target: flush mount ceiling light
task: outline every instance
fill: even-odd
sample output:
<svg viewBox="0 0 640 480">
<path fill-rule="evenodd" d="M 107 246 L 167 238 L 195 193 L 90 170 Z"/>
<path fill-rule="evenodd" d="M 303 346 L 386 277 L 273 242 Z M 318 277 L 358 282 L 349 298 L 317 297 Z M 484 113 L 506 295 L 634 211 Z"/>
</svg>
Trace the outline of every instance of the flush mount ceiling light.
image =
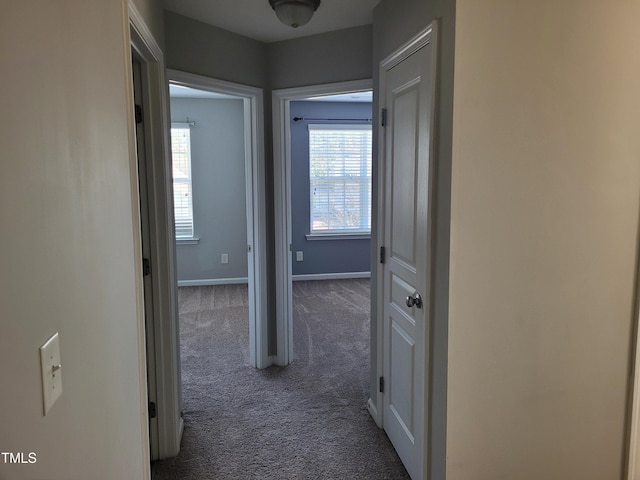
<svg viewBox="0 0 640 480">
<path fill-rule="evenodd" d="M 312 18 L 313 14 L 320 4 L 320 0 L 269 0 L 270 5 L 274 10 L 281 22 L 294 28 L 296 28 L 307 23 Z"/>
</svg>

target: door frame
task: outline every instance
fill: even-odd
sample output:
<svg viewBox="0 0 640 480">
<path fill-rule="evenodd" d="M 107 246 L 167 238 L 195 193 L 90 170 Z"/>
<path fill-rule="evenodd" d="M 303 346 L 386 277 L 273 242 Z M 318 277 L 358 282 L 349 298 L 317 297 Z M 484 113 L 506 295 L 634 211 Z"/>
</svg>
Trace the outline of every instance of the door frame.
<svg viewBox="0 0 640 480">
<path fill-rule="evenodd" d="M 429 151 L 429 198 L 427 231 L 428 251 L 427 265 L 431 272 L 427 272 L 427 289 L 424 293 L 423 298 L 426 309 L 425 313 L 428 323 L 424 330 L 425 353 L 423 369 L 425 390 L 424 428 L 423 432 L 425 449 L 423 463 L 426 467 L 430 460 L 429 434 L 430 414 L 432 399 L 430 366 L 432 361 L 432 350 L 427 340 L 432 337 L 433 299 L 433 288 L 434 282 L 433 273 L 435 216 L 434 199 L 435 178 L 434 171 L 437 149 L 437 83 L 438 45 L 438 22 L 433 22 L 380 62 L 379 73 L 378 107 L 381 118 L 383 110 L 387 108 L 385 91 L 387 86 L 387 72 L 426 45 L 432 44 L 434 53 L 433 59 L 434 63 L 431 93 L 433 106 L 430 113 L 431 129 Z M 376 245 L 377 251 L 381 251 L 385 241 L 386 169 L 387 165 L 386 150 L 386 126 L 379 123 L 378 128 L 378 179 Z M 384 264 L 377 262 L 376 273 L 376 361 L 376 378 L 382 377 L 384 370 L 384 346 L 385 342 L 384 331 Z M 369 411 L 379 427 L 384 428 L 384 394 L 377 388 L 375 406 L 370 398 L 368 405 Z M 427 467 L 423 471 L 424 478 L 429 478 L 429 471 Z"/>
<path fill-rule="evenodd" d="M 249 296 L 248 300 L 249 310 L 249 342 L 250 366 L 261 369 L 270 366 L 273 362 L 268 352 L 266 257 L 266 200 L 264 154 L 264 135 L 263 90 L 258 88 L 171 69 L 167 69 L 167 81 L 174 84 L 212 92 L 236 96 L 243 100 L 244 110 L 245 176 L 246 205 L 247 213 L 248 269 Z"/>
<path fill-rule="evenodd" d="M 626 480 L 640 480 L 640 273 L 640 257 L 636 269 L 636 287 L 635 296 L 632 352 L 631 363 L 632 371 L 630 377 L 631 384 L 629 388 L 628 407 L 627 444 L 625 468 L 626 472 L 625 476 Z"/>
<path fill-rule="evenodd" d="M 294 357 L 293 346 L 292 269 L 291 243 L 292 245 L 291 226 L 291 148 L 290 105 L 291 101 L 300 100 L 310 97 L 337 94 L 346 94 L 372 90 L 372 79 L 358 80 L 306 86 L 284 89 L 273 90 L 272 95 L 274 186 L 275 256 L 276 278 L 275 290 L 276 300 L 276 341 L 277 353 L 274 357 L 273 363 L 282 367 L 291 363 Z"/>
<path fill-rule="evenodd" d="M 150 209 L 149 200 L 151 196 L 149 192 L 150 181 L 147 171 L 148 165 L 145 144 L 148 133 L 144 120 L 135 119 L 138 175 L 139 188 L 138 193 L 142 259 L 150 260 L 153 253 L 150 238 Z M 143 262 L 142 271 L 144 302 L 144 317 L 146 346 L 147 388 L 147 394 L 149 405 L 153 403 L 157 404 L 157 393 L 155 359 L 154 327 L 153 316 L 154 312 L 153 295 L 154 290 L 153 281 L 153 275 L 146 273 Z M 137 109 L 139 105 L 144 109 L 142 89 L 143 76 L 142 71 L 142 62 L 136 50 L 132 48 L 131 52 L 133 64 L 134 101 Z M 158 418 L 149 416 L 149 442 L 150 454 L 152 459 L 158 458 Z M 135 265 L 141 265 L 137 261 Z"/>
<path fill-rule="evenodd" d="M 133 213 L 136 249 L 135 262 L 141 267 L 136 269 L 136 284 L 138 308 L 138 333 L 139 367 L 141 378 L 141 402 L 144 438 L 148 437 L 149 427 L 145 320 L 144 311 L 144 284 L 142 276 L 142 260 L 136 138 L 132 76 L 132 50 L 141 64 L 143 106 L 144 104 L 146 161 L 149 175 L 149 220 L 151 232 L 151 266 L 153 270 L 152 288 L 153 294 L 153 326 L 155 354 L 155 365 L 149 366 L 149 370 L 155 373 L 157 408 L 157 429 L 150 445 L 143 445 L 145 457 L 153 460 L 172 457 L 178 454 L 184 426 L 181 414 L 181 392 L 177 327 L 177 291 L 175 269 L 175 243 L 173 237 L 173 205 L 169 180 L 171 176 L 168 136 L 167 96 L 163 53 L 133 2 L 129 0 L 127 25 L 124 30 L 128 33 L 127 52 L 127 99 L 131 114 L 129 120 L 132 193 L 135 209 Z M 162 368 L 170 364 L 174 368 Z"/>
</svg>

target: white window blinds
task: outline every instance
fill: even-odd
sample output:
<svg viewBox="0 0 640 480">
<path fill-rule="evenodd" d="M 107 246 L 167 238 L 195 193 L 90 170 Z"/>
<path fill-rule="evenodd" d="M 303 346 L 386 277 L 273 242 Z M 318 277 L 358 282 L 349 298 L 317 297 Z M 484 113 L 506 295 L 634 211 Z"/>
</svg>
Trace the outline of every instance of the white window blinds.
<svg viewBox="0 0 640 480">
<path fill-rule="evenodd" d="M 187 238 L 193 238 L 194 232 L 192 190 L 191 163 L 191 151 L 190 128 L 189 124 L 185 123 L 172 123 L 171 132 L 171 139 L 174 201 L 175 231 L 176 239 Z"/>
<path fill-rule="evenodd" d="M 369 233 L 371 226 L 371 157 L 372 133 L 370 125 L 321 125 L 309 124 L 310 173 L 310 186 L 311 202 L 310 215 L 311 233 Z"/>
</svg>

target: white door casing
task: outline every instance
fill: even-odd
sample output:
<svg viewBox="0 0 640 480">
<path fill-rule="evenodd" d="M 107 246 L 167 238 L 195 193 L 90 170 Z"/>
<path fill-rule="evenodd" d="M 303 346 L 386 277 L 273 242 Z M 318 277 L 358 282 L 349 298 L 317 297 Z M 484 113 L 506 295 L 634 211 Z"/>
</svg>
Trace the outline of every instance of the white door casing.
<svg viewBox="0 0 640 480">
<path fill-rule="evenodd" d="M 167 77 L 171 83 L 208 91 L 230 95 L 241 98 L 244 106 L 245 186 L 247 213 L 248 296 L 249 314 L 249 344 L 250 365 L 258 369 L 266 368 L 274 363 L 268 352 L 267 312 L 266 241 L 266 198 L 264 157 L 263 94 L 262 89 L 171 69 L 167 69 Z"/>
<path fill-rule="evenodd" d="M 151 268 L 154 273 L 151 280 L 152 302 L 145 307 L 145 281 L 142 275 L 142 237 L 139 206 L 140 198 L 138 178 L 138 158 L 136 146 L 136 125 L 134 119 L 134 101 L 131 64 L 131 57 L 127 69 L 127 95 L 131 114 L 129 120 L 132 192 L 136 208 L 133 213 L 136 251 L 136 292 L 138 305 L 139 357 L 139 369 L 141 381 L 145 388 L 141 392 L 141 408 L 144 414 L 142 427 L 146 437 L 149 428 L 148 415 L 147 366 L 155 384 L 157 407 L 157 423 L 151 433 L 157 443 L 152 447 L 153 459 L 174 457 L 179 451 L 183 428 L 183 420 L 180 414 L 180 377 L 177 336 L 177 293 L 175 283 L 175 250 L 170 193 L 170 154 L 168 136 L 165 71 L 163 53 L 133 2 L 129 0 L 126 30 L 128 34 L 127 41 L 140 64 L 141 96 L 143 107 L 145 147 L 144 152 L 148 185 L 147 197 L 149 233 L 148 242 Z M 152 339 L 148 338 L 145 328 L 145 311 L 152 306 L 153 310 L 148 318 L 153 320 Z M 153 341 L 152 355 L 147 358 L 146 340 Z M 146 458 L 150 457 L 149 445 L 143 445 Z M 171 368 L 163 368 L 164 365 L 176 365 Z"/>
<path fill-rule="evenodd" d="M 380 68 L 380 100 L 386 122 L 380 131 L 380 217 L 378 241 L 384 249 L 384 262 L 379 269 L 379 348 L 378 356 L 384 381 L 381 394 L 382 424 L 413 480 L 427 478 L 427 444 L 429 401 L 429 339 L 431 312 L 432 192 L 436 51 L 434 44 L 436 24 L 432 24 L 403 47 L 382 62 Z"/>
<path fill-rule="evenodd" d="M 626 473 L 625 480 L 640 480 L 640 328 L 636 327 L 634 337 L 633 373 L 629 390 L 629 401 L 628 428 L 626 468 Z M 636 325 L 640 325 L 640 282 L 637 281 L 636 290 L 636 294 L 635 317 Z M 636 268 L 640 268 L 640 257 L 638 260 L 639 264 Z"/>
<path fill-rule="evenodd" d="M 153 294 L 154 294 L 152 278 L 149 271 L 145 271 L 145 263 L 150 261 L 152 256 L 150 236 L 150 197 L 148 189 L 149 171 L 147 167 L 147 157 L 145 149 L 146 135 L 143 121 L 144 115 L 139 116 L 143 118 L 138 119 L 136 113 L 136 135 L 139 193 L 140 216 L 141 224 L 140 228 L 143 263 L 138 266 L 143 270 L 145 327 L 146 331 L 147 377 L 147 392 L 149 405 L 157 403 L 157 397 L 155 361 L 156 356 L 154 339 L 155 333 L 153 314 L 154 310 Z M 134 101 L 138 110 L 145 111 L 142 107 L 144 99 L 142 92 L 142 72 L 141 63 L 137 56 L 136 52 L 132 50 L 133 68 Z M 158 417 L 149 414 L 149 443 L 151 459 L 159 459 L 158 430 Z"/>
</svg>

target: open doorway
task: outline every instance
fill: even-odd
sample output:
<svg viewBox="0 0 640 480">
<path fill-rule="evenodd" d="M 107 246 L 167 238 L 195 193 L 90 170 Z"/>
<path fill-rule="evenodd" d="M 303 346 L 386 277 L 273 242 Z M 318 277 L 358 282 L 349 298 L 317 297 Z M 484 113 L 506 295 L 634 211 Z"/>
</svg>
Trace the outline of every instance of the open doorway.
<svg viewBox="0 0 640 480">
<path fill-rule="evenodd" d="M 370 230 L 370 192 L 368 197 L 369 206 L 361 208 L 350 232 L 341 230 L 337 216 L 331 217 L 327 209 L 329 198 L 340 189 L 329 186 L 323 178 L 313 179 L 310 158 L 310 133 L 325 142 L 333 142 L 351 128 L 365 130 L 371 126 L 371 107 L 368 95 L 372 88 L 370 79 L 273 91 L 273 97 L 276 263 L 277 365 L 287 365 L 294 359 L 293 342 L 293 292 L 294 266 L 297 280 L 368 277 L 370 258 L 369 234 Z M 294 164 L 294 149 L 308 159 Z M 333 172 L 343 180 L 343 188 L 346 180 L 343 161 L 341 172 Z M 345 253 L 337 254 L 334 248 L 342 243 Z M 312 189 L 312 184 L 317 180 L 317 188 Z M 355 98 L 365 102 L 354 102 Z M 367 198 L 359 195 L 359 199 Z"/>
<path fill-rule="evenodd" d="M 249 295 L 247 221 L 250 217 L 247 205 L 245 155 L 245 139 L 244 100 L 240 97 L 170 83 L 171 140 L 178 296 L 178 303 L 183 409 L 187 422 L 192 411 L 197 409 L 198 399 L 207 383 L 215 383 L 215 379 L 208 379 L 207 372 L 219 370 L 222 364 L 218 361 L 222 355 L 235 357 L 235 362 L 246 367 L 249 363 L 249 324 L 248 299 Z M 229 329 L 235 333 L 228 337 L 223 334 Z"/>
<path fill-rule="evenodd" d="M 372 118 L 372 91 L 363 91 L 346 94 L 316 96 L 290 101 L 291 178 L 292 298 L 295 360 L 307 362 L 319 361 L 318 354 L 330 354 L 344 363 L 355 362 L 349 372 L 363 369 L 354 364 L 369 356 L 370 255 L 371 205 Z M 338 349 L 327 343 L 320 350 L 306 338 L 316 332 L 324 337 L 334 335 L 333 345 L 343 345 Z M 369 372 L 362 371 L 351 380 L 360 383 L 366 382 Z M 318 322 L 330 324 L 328 331 Z M 307 335 L 299 335 L 296 330 L 304 331 Z"/>
<path fill-rule="evenodd" d="M 170 84 L 172 132 L 173 142 L 182 141 L 182 153 L 176 157 L 183 164 L 174 164 L 173 173 L 176 228 L 178 286 L 183 287 L 229 287 L 245 297 L 248 310 L 248 345 L 249 365 L 263 369 L 271 364 L 267 349 L 266 300 L 266 259 L 262 108 L 262 90 L 168 69 L 168 79 Z"/>
</svg>

